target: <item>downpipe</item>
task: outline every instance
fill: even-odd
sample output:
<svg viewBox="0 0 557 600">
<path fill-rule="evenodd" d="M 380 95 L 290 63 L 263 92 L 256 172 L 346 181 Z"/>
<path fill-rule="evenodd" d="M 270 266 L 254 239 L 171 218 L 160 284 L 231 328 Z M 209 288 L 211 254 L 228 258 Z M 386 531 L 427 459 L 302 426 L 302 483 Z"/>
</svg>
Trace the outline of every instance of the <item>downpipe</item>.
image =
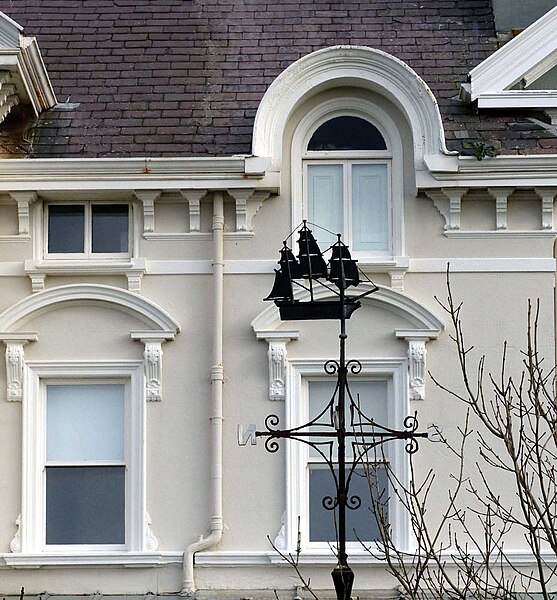
<svg viewBox="0 0 557 600">
<path fill-rule="evenodd" d="M 194 556 L 196 552 L 202 551 L 214 546 L 221 541 L 224 527 L 223 515 L 222 466 L 223 395 L 224 375 L 223 363 L 224 264 L 224 201 L 222 192 L 215 192 L 213 199 L 213 220 L 212 224 L 213 240 L 213 316 L 212 349 L 210 438 L 211 442 L 210 455 L 211 500 L 212 514 L 210 521 L 210 534 L 206 537 L 200 536 L 199 540 L 188 546 L 183 559 L 183 583 L 181 595 L 190 596 L 196 592 L 194 573 Z"/>
</svg>

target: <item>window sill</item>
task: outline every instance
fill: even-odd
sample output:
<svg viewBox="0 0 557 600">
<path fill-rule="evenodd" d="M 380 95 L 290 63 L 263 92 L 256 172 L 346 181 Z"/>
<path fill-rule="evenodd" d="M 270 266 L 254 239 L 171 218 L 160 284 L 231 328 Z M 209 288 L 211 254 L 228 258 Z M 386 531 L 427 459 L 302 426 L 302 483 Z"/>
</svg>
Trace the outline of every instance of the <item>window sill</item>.
<svg viewBox="0 0 557 600">
<path fill-rule="evenodd" d="M 26 260 L 24 267 L 26 273 L 31 279 L 33 292 L 43 291 L 46 276 L 100 275 L 125 275 L 128 280 L 128 290 L 140 293 L 140 281 L 146 270 L 146 259 L 132 258 L 125 259 L 71 259 L 63 260 L 55 259 L 33 260 Z"/>
<path fill-rule="evenodd" d="M 43 553 L 8 553 L 0 555 L 6 567 L 13 568 L 33 568 L 81 567 L 85 566 L 100 567 L 157 567 L 169 564 L 182 564 L 183 552 L 90 552 L 81 554 L 45 552 Z"/>
<path fill-rule="evenodd" d="M 261 551 L 257 552 L 241 551 L 212 551 L 196 553 L 195 564 L 200 567 L 227 567 L 261 565 L 288 565 L 278 552 Z M 330 567 L 335 565 L 338 561 L 330 549 L 320 550 L 309 550 L 301 552 L 298 564 Z M 368 565 L 379 564 L 384 565 L 384 561 L 372 556 L 366 550 L 361 549 L 349 552 L 348 562 L 352 565 Z M 287 555 L 289 551 L 281 551 Z"/>
</svg>

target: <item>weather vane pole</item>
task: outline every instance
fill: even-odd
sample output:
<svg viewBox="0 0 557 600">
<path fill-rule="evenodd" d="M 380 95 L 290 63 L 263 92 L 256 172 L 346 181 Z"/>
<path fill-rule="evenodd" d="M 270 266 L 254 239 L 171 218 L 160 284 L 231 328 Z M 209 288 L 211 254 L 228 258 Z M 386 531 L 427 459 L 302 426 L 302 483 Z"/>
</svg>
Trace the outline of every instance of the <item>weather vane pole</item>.
<svg viewBox="0 0 557 600">
<path fill-rule="evenodd" d="M 439 435 L 439 427 L 431 425 L 426 432 L 419 432 L 416 415 L 406 417 L 403 430 L 394 430 L 378 423 L 366 416 L 352 396 L 348 382 L 348 372 L 357 375 L 363 368 L 359 360 L 346 360 L 346 321 L 361 304 L 360 299 L 376 291 L 377 287 L 366 277 L 373 288 L 356 296 L 346 295 L 346 289 L 360 284 L 360 271 L 338 233 L 336 242 L 330 247 L 331 255 L 328 265 L 305 219 L 299 230 L 299 252 L 297 260 L 285 241 L 280 252 L 279 269 L 275 271 L 275 280 L 272 291 L 265 300 L 275 301 L 282 320 L 340 319 L 339 359 L 325 362 L 324 371 L 329 375 L 337 375 L 335 391 L 327 404 L 318 415 L 305 424 L 288 429 L 278 429 L 279 417 L 273 414 L 266 416 L 265 430 L 259 431 L 253 425 L 247 430 L 257 438 L 265 438 L 265 448 L 271 453 L 279 450 L 278 438 L 290 439 L 304 443 L 318 452 L 330 469 L 335 486 L 335 496 L 325 496 L 321 503 L 326 510 L 336 510 L 338 527 L 336 554 L 337 564 L 331 573 L 338 600 L 350 600 L 355 575 L 348 564 L 346 548 L 346 510 L 357 510 L 363 501 L 356 495 L 350 495 L 350 484 L 357 467 L 366 464 L 369 451 L 391 440 L 406 440 L 406 451 L 411 454 L 418 450 L 418 438 L 434 438 Z M 320 285 L 328 289 L 335 298 L 331 300 L 314 300 L 314 285 Z M 293 285 L 307 291 L 310 300 L 295 299 Z M 249 437 L 238 427 L 240 445 L 246 445 Z M 351 444 L 352 454 L 347 464 L 347 441 Z M 327 415 L 330 422 L 324 423 L 322 418 Z M 347 408 L 350 418 L 347 423 Z"/>
</svg>

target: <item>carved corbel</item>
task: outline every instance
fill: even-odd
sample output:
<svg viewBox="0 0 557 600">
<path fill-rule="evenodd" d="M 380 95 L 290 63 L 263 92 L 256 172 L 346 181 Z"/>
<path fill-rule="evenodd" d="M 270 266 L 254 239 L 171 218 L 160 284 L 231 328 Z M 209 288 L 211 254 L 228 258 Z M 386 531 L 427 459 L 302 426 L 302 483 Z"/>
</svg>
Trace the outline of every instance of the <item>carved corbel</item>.
<svg viewBox="0 0 557 600">
<path fill-rule="evenodd" d="M 131 332 L 131 339 L 144 343 L 144 356 L 145 389 L 146 401 L 162 401 L 162 358 L 163 354 L 162 347 L 162 343 L 174 339 L 174 332 Z"/>
<path fill-rule="evenodd" d="M 425 384 L 427 371 L 426 364 L 426 359 L 427 355 L 426 344 L 429 340 L 438 338 L 439 330 L 396 330 L 395 334 L 398 339 L 403 339 L 408 342 L 408 352 L 409 396 L 410 400 L 425 400 Z"/>
<path fill-rule="evenodd" d="M 22 401 L 23 396 L 24 378 L 24 369 L 25 359 L 23 347 L 30 342 L 37 341 L 39 335 L 35 333 L 4 333 L 0 335 L 0 339 L 6 346 L 6 366 L 7 386 L 6 401 Z"/>
<path fill-rule="evenodd" d="M 468 188 L 444 188 L 440 190 L 435 189 L 429 190 L 425 190 L 426 195 L 433 201 L 434 205 L 445 220 L 444 230 L 460 230 L 461 202 L 463 197 L 467 192 Z"/>
<path fill-rule="evenodd" d="M 508 199 L 513 192 L 515 188 L 488 188 L 488 193 L 496 200 L 496 230 L 507 230 L 507 221 Z"/>
<path fill-rule="evenodd" d="M 10 192 L 10 196 L 16 201 L 18 212 L 18 231 L 19 235 L 29 235 L 30 231 L 30 206 L 39 198 L 35 192 Z"/>
<path fill-rule="evenodd" d="M 189 220 L 189 232 L 200 232 L 201 222 L 200 224 L 201 204 L 201 200 L 206 194 L 208 190 L 181 190 L 182 197 L 188 202 Z"/>
<path fill-rule="evenodd" d="M 299 338 L 299 331 L 268 331 L 266 332 L 257 332 L 257 338 L 264 340 L 268 343 L 269 395 L 269 400 L 274 401 L 284 401 L 286 397 L 287 379 L 287 345 L 291 340 Z"/>
<path fill-rule="evenodd" d="M 249 189 L 230 189 L 226 191 L 235 200 L 236 216 L 236 231 L 251 232 L 253 227 L 252 224 L 253 217 L 257 214 L 262 204 L 270 195 L 270 191 Z"/>
<path fill-rule="evenodd" d="M 547 230 L 552 230 L 554 227 L 554 201 L 557 194 L 557 189 L 553 188 L 535 188 L 536 194 L 540 197 L 542 204 L 542 229 Z"/>
<path fill-rule="evenodd" d="M 143 210 L 143 217 L 144 225 L 143 229 L 144 233 L 153 233 L 155 230 L 155 213 L 154 209 L 155 205 L 155 201 L 161 196 L 161 190 L 135 190 L 134 193 L 137 198 L 142 202 Z"/>
</svg>

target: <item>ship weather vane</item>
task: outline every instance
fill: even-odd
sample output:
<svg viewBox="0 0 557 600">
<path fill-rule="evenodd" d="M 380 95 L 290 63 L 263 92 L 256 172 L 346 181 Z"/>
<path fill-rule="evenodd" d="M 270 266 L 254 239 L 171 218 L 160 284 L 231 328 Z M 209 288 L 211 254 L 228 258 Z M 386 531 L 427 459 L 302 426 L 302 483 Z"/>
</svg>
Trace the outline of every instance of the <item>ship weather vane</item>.
<svg viewBox="0 0 557 600">
<path fill-rule="evenodd" d="M 371 280 L 359 270 L 340 234 L 336 234 L 337 240 L 325 253 L 330 252 L 328 264 L 305 220 L 298 230 L 298 254 L 297 259 L 285 240 L 280 251 L 279 269 L 275 269 L 275 280 L 272 290 L 265 300 L 273 301 L 279 309 L 281 320 L 302 320 L 333 319 L 340 320 L 339 359 L 325 361 L 324 370 L 327 375 L 336 376 L 335 390 L 327 404 L 307 423 L 286 429 L 279 429 L 279 416 L 270 413 L 265 420 L 265 429 L 260 431 L 252 424 L 246 429 L 238 426 L 238 441 L 240 445 L 255 444 L 257 438 L 264 438 L 266 450 L 273 453 L 279 451 L 279 439 L 293 440 L 306 444 L 319 454 L 331 472 L 335 493 L 322 498 L 322 507 L 335 513 L 337 537 L 335 550 L 338 562 L 331 574 L 338 600 L 350 600 L 355 575 L 348 564 L 346 548 L 346 510 L 357 510 L 361 505 L 363 500 L 349 489 L 356 470 L 369 465 L 371 452 L 391 440 L 405 440 L 405 450 L 411 454 L 418 450 L 418 438 L 440 439 L 440 426 L 430 425 L 427 432 L 419 432 L 416 414 L 407 416 L 403 423 L 404 429 L 396 430 L 376 422 L 362 411 L 358 395 L 354 398 L 348 385 L 348 374 L 357 375 L 362 371 L 362 365 L 357 359 L 346 360 L 346 320 L 361 306 L 360 299 L 379 290 Z M 372 288 L 360 294 L 346 295 L 346 289 L 359 286 L 362 277 Z M 316 286 L 328 289 L 331 299 L 316 299 Z M 295 288 L 306 291 L 306 298 L 296 298 Z"/>
</svg>

